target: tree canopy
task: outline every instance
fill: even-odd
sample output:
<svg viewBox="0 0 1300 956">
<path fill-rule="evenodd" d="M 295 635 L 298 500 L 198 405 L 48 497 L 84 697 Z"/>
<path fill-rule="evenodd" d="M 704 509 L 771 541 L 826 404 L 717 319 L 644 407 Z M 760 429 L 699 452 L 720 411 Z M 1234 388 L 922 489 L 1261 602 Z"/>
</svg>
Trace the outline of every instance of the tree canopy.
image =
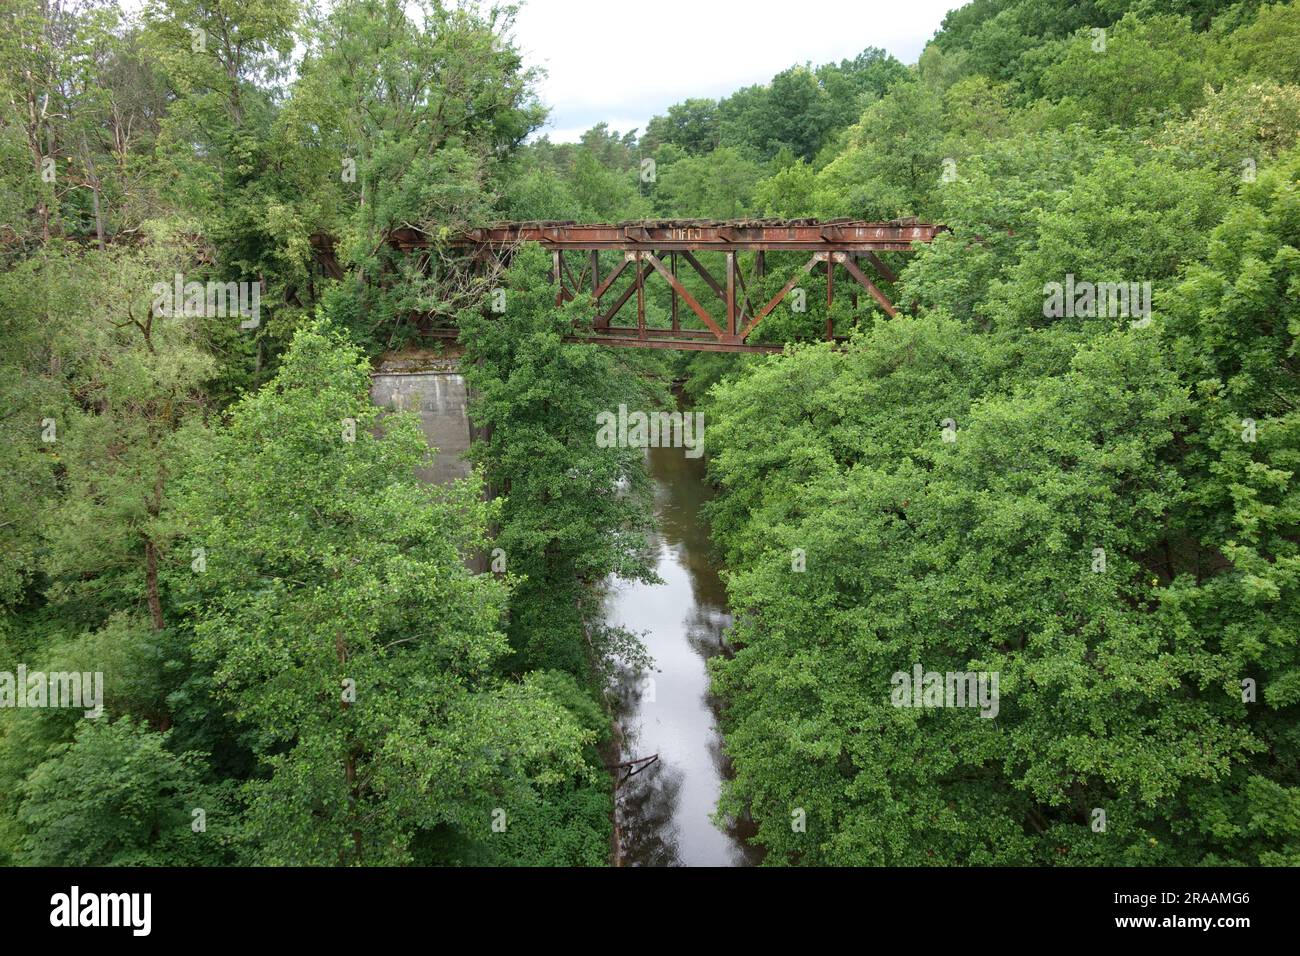
<svg viewBox="0 0 1300 956">
<path fill-rule="evenodd" d="M 593 420 L 615 406 L 671 407 L 677 391 L 708 420 L 709 517 L 735 621 L 710 669 L 729 766 L 718 818 L 749 821 L 768 865 L 1300 865 L 1300 379 L 1300 0 L 975 0 L 949 13 L 914 65 L 873 46 L 837 63 L 792 62 L 766 82 L 668 105 L 638 130 L 598 123 L 574 142 L 552 142 L 512 7 L 430 0 L 208 1 L 9 0 L 0 21 L 0 680 L 22 672 L 105 677 L 98 708 L 0 706 L 0 863 L 26 865 L 603 865 L 609 861 L 617 745 L 609 693 L 614 661 L 644 661 L 634 636 L 603 625 L 601 583 L 653 580 L 654 501 L 639 451 L 598 445 Z M 945 226 L 931 245 L 881 256 L 880 284 L 899 314 L 839 294 L 828 312 L 824 269 L 797 278 L 802 311 L 782 305 L 755 334 L 785 350 L 766 357 L 587 348 L 564 339 L 592 316 L 589 300 L 557 301 L 545 250 L 511 249 L 509 268 L 469 270 L 449 237 L 495 220 L 731 218 L 920 219 Z M 433 487 L 415 477 L 434 455 L 412 413 L 374 405 L 369 386 L 381 355 L 418 346 L 442 359 L 423 334 L 452 321 L 475 435 L 468 478 Z M 899 679 L 916 671 L 997 677 L 985 708 L 899 702 Z M 801 264 L 793 253 L 740 254 L 752 298 L 767 301 Z M 668 328 L 675 306 L 662 284 L 645 289 L 646 322 Z M 716 292 L 685 269 L 680 280 L 702 302 Z M 415 254 L 394 240 L 413 228 L 431 239 Z M 583 264 L 608 276 L 617 252 Z M 844 26 L 872 40 L 868 16 Z M 819 342 L 830 318 L 844 340 Z"/>
</svg>

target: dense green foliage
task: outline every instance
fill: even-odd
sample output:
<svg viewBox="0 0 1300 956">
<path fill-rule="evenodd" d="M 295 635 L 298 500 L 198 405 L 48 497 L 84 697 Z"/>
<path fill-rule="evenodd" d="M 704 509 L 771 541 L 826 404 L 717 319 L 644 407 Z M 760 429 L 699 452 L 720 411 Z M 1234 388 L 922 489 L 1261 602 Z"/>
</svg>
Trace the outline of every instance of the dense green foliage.
<svg viewBox="0 0 1300 956">
<path fill-rule="evenodd" d="M 839 153 L 793 195 L 822 215 L 922 215 L 952 229 L 908 264 L 896 289 L 917 314 L 867 326 L 846 350 L 807 346 L 731 378 L 710 395 L 712 472 L 724 491 L 713 511 L 715 535 L 727 552 L 738 654 L 715 667 L 716 688 L 729 702 L 723 729 L 736 769 L 722 809 L 754 816 L 771 864 L 1296 864 L 1300 859 L 1297 723 L 1297 377 L 1300 133 L 1286 71 L 1249 52 L 1263 36 L 1249 10 L 1198 19 L 1148 3 L 1098 16 L 1029 2 L 973 4 L 952 16 L 912 80 L 873 104 Z M 1000 712 L 895 707 L 890 676 L 920 663 L 926 670 L 999 673 Z M 1156 303 L 1149 322 L 1120 315 L 1047 317 L 1045 287 L 1070 275 L 1095 282 L 1151 282 Z M 1270 23 L 1300 23 L 1300 6 L 1262 7 Z M 1088 25 L 1108 25 L 1105 53 L 1094 50 Z"/>
<path fill-rule="evenodd" d="M 529 667 L 556 668 L 581 675 L 589 654 L 584 627 L 600 609 L 587 607 L 591 589 L 612 572 L 629 579 L 649 577 L 642 555 L 651 520 L 639 450 L 597 447 L 592 440 L 597 412 L 623 404 L 639 408 L 648 400 L 668 401 L 642 372 L 655 370 L 651 360 L 634 352 L 626 355 L 600 349 L 576 349 L 561 340 L 582 305 L 556 310 L 553 289 L 534 280 L 545 268 L 546 253 L 533 248 L 518 255 L 504 286 L 509 304 L 505 317 L 469 310 L 461 318 L 467 380 L 475 390 L 473 417 L 488 433 L 475 449 L 486 479 L 504 495 L 500 531 L 493 542 L 505 555 L 509 574 L 520 576 L 510 627 L 520 659 Z"/>
<path fill-rule="evenodd" d="M 593 456 L 573 422 L 553 427 L 557 448 L 539 457 L 524 404 L 485 403 L 482 421 L 495 432 L 483 473 L 436 490 L 415 480 L 431 454 L 413 416 L 376 410 L 368 396 L 372 356 L 411 337 L 413 313 L 466 313 L 489 292 L 434 255 L 419 271 L 388 242 L 396 228 L 419 226 L 437 236 L 496 215 L 503 164 L 543 117 L 511 37 L 512 12 L 390 0 L 344 0 L 321 12 L 288 0 L 225 5 L 159 0 L 130 20 L 112 4 L 10 3 L 0 16 L 3 235 L 0 451 L 0 670 L 103 673 L 103 716 L 45 708 L 0 710 L 0 860 L 20 864 L 603 864 L 608 859 L 610 784 L 597 749 L 610 735 L 601 699 L 602 647 L 584 642 L 583 586 L 616 571 L 633 575 L 647 516 L 642 496 L 629 493 L 581 523 L 545 525 L 514 459 L 531 456 L 526 478 L 565 487 L 572 512 L 607 477 L 639 474 L 627 455 Z M 591 403 L 643 394 L 637 365 L 557 344 L 549 362 L 508 373 L 495 394 L 518 388 L 576 395 L 588 389 Z M 173 281 L 256 284 L 258 314 L 166 305 Z M 476 383 L 493 395 L 492 374 L 515 363 L 508 344 L 483 342 Z M 494 546 L 509 548 L 509 574 L 473 573 L 478 557 Z M 522 486 L 525 497 L 485 503 L 484 480 Z M 526 355 L 540 349 L 550 311 L 541 307 L 510 319 L 539 325 Z M 581 486 L 565 476 L 578 465 L 592 471 Z M 546 303 L 530 288 L 522 281 L 519 302 Z"/>
<path fill-rule="evenodd" d="M 754 819 L 769 864 L 1300 864 L 1300 529 L 1297 340 L 1300 335 L 1300 2 L 1193 0 L 977 0 L 952 12 L 913 67 L 873 47 L 837 64 L 799 64 L 719 100 L 691 98 L 625 133 L 598 124 L 572 145 L 529 139 L 544 119 L 507 10 L 423 0 L 150 1 L 133 17 L 109 1 L 12 0 L 0 13 L 0 671 L 104 672 L 103 717 L 62 709 L 0 709 L 0 862 L 20 864 L 381 864 L 600 865 L 608 859 L 611 808 L 604 687 L 611 657 L 636 658 L 629 636 L 600 626 L 596 588 L 611 575 L 646 580 L 650 505 L 639 455 L 594 444 L 594 414 L 618 406 L 665 407 L 674 377 L 707 414 L 714 536 L 725 559 L 737 654 L 712 665 L 734 775 L 719 810 Z M 522 248 L 504 273 L 470 276 L 443 240 L 460 228 L 493 220 L 904 216 L 948 226 L 930 247 L 885 257 L 897 318 L 839 287 L 828 317 L 824 271 L 798 280 L 803 310 L 777 308 L 757 330 L 758 340 L 793 343 L 778 356 L 678 355 L 577 347 L 561 339 L 590 303 L 556 304 L 543 252 Z M 412 415 L 372 408 L 367 381 L 375 356 L 414 341 L 421 316 L 457 319 L 477 436 L 471 478 L 433 489 L 414 478 L 430 454 Z M 999 674 L 999 713 L 893 706 L 890 678 L 914 668 Z M 176 277 L 256 285 L 258 318 L 159 309 L 154 285 Z M 1066 281 L 1151 284 L 1151 315 L 1048 313 L 1047 288 Z M 766 302 L 802 262 L 796 254 L 741 255 L 749 301 Z M 673 302 L 660 282 L 646 288 L 647 322 L 666 328 Z M 426 257 L 402 253 L 391 240 L 409 227 L 436 238 Z M 716 293 L 686 267 L 681 280 L 707 306 Z M 829 317 L 844 342 L 818 344 Z"/>
</svg>

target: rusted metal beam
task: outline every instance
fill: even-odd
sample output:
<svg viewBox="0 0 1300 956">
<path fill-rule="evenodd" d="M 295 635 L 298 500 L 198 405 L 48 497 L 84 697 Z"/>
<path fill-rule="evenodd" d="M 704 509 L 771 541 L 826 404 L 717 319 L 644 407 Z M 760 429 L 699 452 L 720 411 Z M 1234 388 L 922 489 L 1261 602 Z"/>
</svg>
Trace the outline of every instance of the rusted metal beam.
<svg viewBox="0 0 1300 956">
<path fill-rule="evenodd" d="M 642 269 L 638 267 L 636 277 L 637 311 L 637 322 L 639 337 L 645 338 L 645 309 L 644 280 L 647 274 Z M 642 252 L 636 252 L 636 262 L 639 267 L 643 256 Z"/>
<path fill-rule="evenodd" d="M 642 338 L 599 335 L 582 336 L 574 335 L 563 338 L 566 342 L 618 347 L 673 349 L 685 351 L 700 351 L 738 353 L 775 353 L 784 350 L 782 345 L 774 345 L 751 344 L 743 342 L 726 342 L 715 340 L 675 340 L 652 337 Z"/>
<path fill-rule="evenodd" d="M 631 260 L 625 257 L 596 289 L 594 293 L 594 297 L 598 302 L 608 290 L 615 280 L 617 280 Z"/>
<path fill-rule="evenodd" d="M 621 309 L 636 291 L 652 267 L 647 264 L 638 270 L 637 277 L 622 294 L 613 307 L 606 313 L 597 316 L 595 323 L 597 327 L 609 324 L 612 319 Z"/>
<path fill-rule="evenodd" d="M 706 329 L 683 329 L 675 330 L 653 327 L 646 327 L 645 338 L 679 338 L 691 340 L 712 341 L 722 341 L 714 333 Z M 620 326 L 612 325 L 608 327 L 594 330 L 601 335 L 612 335 L 636 337 L 640 337 L 640 330 L 634 326 Z"/>
<path fill-rule="evenodd" d="M 563 282 L 561 285 L 566 300 L 571 301 L 575 299 L 578 292 L 581 288 L 581 283 L 574 277 L 561 250 L 556 252 L 560 257 L 559 261 L 563 275 L 567 277 L 571 287 L 572 291 L 563 288 Z"/>
<path fill-rule="evenodd" d="M 834 276 L 835 254 L 827 256 L 826 265 L 826 278 L 827 282 L 826 297 L 827 316 L 826 321 L 826 340 L 830 341 L 834 340 L 834 323 L 832 313 L 834 294 Z"/>
<path fill-rule="evenodd" d="M 738 281 L 741 297 L 738 304 L 739 308 L 739 320 L 743 322 L 752 315 L 753 310 L 749 299 L 746 285 L 743 274 L 743 269 L 736 267 L 736 277 Z"/>
<path fill-rule="evenodd" d="M 845 257 L 842 263 L 851 276 L 872 295 L 890 317 L 897 316 L 897 310 L 892 303 L 867 277 L 856 264 Z"/>
<path fill-rule="evenodd" d="M 898 277 L 888 265 L 877 255 L 873 252 L 868 251 L 862 254 L 880 274 L 890 282 L 896 282 Z"/>
<path fill-rule="evenodd" d="M 822 259 L 822 254 L 814 254 L 802 268 L 783 287 L 768 303 L 764 305 L 745 327 L 739 336 L 746 340 L 756 325 L 779 304 L 801 279 L 807 273 Z"/>
<path fill-rule="evenodd" d="M 701 220 L 649 221 L 618 224 L 540 223 L 501 223 L 444 240 L 447 245 L 506 244 L 536 241 L 558 248 L 593 249 L 626 249 L 639 244 L 661 251 L 696 251 L 707 248 L 745 250 L 797 250 L 815 248 L 830 251 L 852 251 L 909 250 L 915 242 L 930 242 L 943 227 L 909 220 L 889 222 L 844 221 L 825 223 L 808 220 L 719 222 Z M 434 240 L 410 228 L 394 232 L 394 242 L 405 247 L 435 244 Z"/>
<path fill-rule="evenodd" d="M 671 322 L 673 330 L 680 330 L 680 325 L 678 309 L 677 277 L 678 273 L 677 256 L 677 252 L 670 252 L 670 268 L 674 281 L 672 284 L 671 297 Z"/>
<path fill-rule="evenodd" d="M 898 278 L 877 252 L 911 250 L 915 244 L 931 242 L 945 227 L 909 219 L 889 222 L 790 220 L 647 220 L 610 224 L 551 222 L 500 223 L 445 238 L 404 227 L 391 232 L 390 242 L 402 250 L 439 249 L 462 250 L 472 268 L 506 260 L 522 242 L 538 242 L 551 251 L 557 305 L 576 298 L 585 284 L 587 267 L 574 272 L 563 253 L 568 250 L 586 251 L 590 265 L 595 334 L 576 339 L 625 346 L 740 352 L 779 352 L 781 345 L 750 345 L 746 340 L 756 327 L 819 262 L 826 266 L 827 338 L 834 339 L 833 308 L 836 265 L 842 264 L 854 282 L 848 294 L 856 310 L 858 285 L 867 290 L 891 317 L 897 309 L 863 271 L 859 257 L 892 282 Z M 812 253 L 811 258 L 772 300 L 753 313 L 738 253 L 754 252 L 754 274 L 762 280 L 767 271 L 766 252 L 789 251 Z M 648 328 L 645 281 L 656 270 L 670 283 L 672 330 Z M 678 272 L 677 255 L 684 257 L 726 309 L 725 329 L 685 287 Z M 726 256 L 725 284 L 716 280 L 696 255 L 717 250 Z M 602 301 L 630 264 L 634 263 L 634 277 L 610 309 Z M 679 297 L 701 318 L 709 330 L 681 329 Z M 614 326 L 615 318 L 633 295 L 637 297 L 636 326 Z M 328 254 L 333 248 L 327 237 L 311 237 L 324 271 L 334 274 Z M 598 252 L 609 249 L 623 252 L 623 259 L 602 279 Z M 436 335 L 456 335 L 455 330 L 440 329 Z"/>
<path fill-rule="evenodd" d="M 722 287 L 711 275 L 707 270 L 689 250 L 683 250 L 682 255 L 686 260 L 705 282 L 718 296 L 725 304 L 726 296 Z"/>
<path fill-rule="evenodd" d="M 775 353 L 784 350 L 781 344 L 751 344 L 739 341 L 730 342 L 718 340 L 711 332 L 703 330 L 681 330 L 675 333 L 668 329 L 647 329 L 645 338 L 639 337 L 637 328 L 609 327 L 590 334 L 577 333 L 563 337 L 564 342 L 621 347 L 672 349 L 686 351 L 700 351 L 742 353 Z M 435 327 L 421 332 L 426 337 L 453 341 L 459 338 L 459 329 L 452 327 Z"/>
<path fill-rule="evenodd" d="M 709 313 L 679 281 L 655 254 L 646 254 L 647 259 L 651 266 L 665 278 L 676 295 L 679 295 L 719 339 L 724 333 Z M 674 330 L 679 327 L 675 323 Z"/>
<path fill-rule="evenodd" d="M 726 255 L 726 297 L 727 331 L 728 338 L 736 335 L 737 322 L 736 313 L 736 253 L 729 251 Z"/>
</svg>

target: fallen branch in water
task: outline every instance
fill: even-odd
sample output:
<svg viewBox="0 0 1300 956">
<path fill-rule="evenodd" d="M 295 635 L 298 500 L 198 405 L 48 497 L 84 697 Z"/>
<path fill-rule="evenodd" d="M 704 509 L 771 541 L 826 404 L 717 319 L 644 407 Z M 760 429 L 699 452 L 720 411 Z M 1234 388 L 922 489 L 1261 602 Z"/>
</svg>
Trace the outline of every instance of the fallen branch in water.
<svg viewBox="0 0 1300 956">
<path fill-rule="evenodd" d="M 654 763 L 660 758 L 657 753 L 647 757 L 637 758 L 617 764 L 605 765 L 608 770 L 628 770 L 627 774 L 618 778 L 620 783 L 641 772 Z"/>
</svg>

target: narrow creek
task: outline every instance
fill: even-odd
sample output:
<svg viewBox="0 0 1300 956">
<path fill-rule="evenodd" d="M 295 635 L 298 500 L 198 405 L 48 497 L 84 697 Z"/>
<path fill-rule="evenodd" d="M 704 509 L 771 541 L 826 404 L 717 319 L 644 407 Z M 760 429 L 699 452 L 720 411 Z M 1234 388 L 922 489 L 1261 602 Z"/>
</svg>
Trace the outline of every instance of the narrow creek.
<svg viewBox="0 0 1300 956">
<path fill-rule="evenodd" d="M 745 845 L 745 827 L 718 828 L 712 820 L 722 781 L 728 772 L 717 724 L 717 701 L 710 695 L 706 660 L 726 651 L 722 635 L 731 622 L 710 538 L 700 509 L 710 495 L 703 459 L 688 459 L 681 448 L 648 449 L 648 463 L 660 531 L 650 545 L 657 553 L 658 584 L 611 582 L 606 598 L 606 622 L 640 634 L 654 663 L 647 673 L 622 681 L 620 723 L 623 732 L 622 761 L 658 755 L 658 760 L 624 781 L 619 787 L 615 810 L 619 833 L 619 858 L 622 865 L 681 866 L 744 866 L 758 862 L 759 852 Z"/>
</svg>

